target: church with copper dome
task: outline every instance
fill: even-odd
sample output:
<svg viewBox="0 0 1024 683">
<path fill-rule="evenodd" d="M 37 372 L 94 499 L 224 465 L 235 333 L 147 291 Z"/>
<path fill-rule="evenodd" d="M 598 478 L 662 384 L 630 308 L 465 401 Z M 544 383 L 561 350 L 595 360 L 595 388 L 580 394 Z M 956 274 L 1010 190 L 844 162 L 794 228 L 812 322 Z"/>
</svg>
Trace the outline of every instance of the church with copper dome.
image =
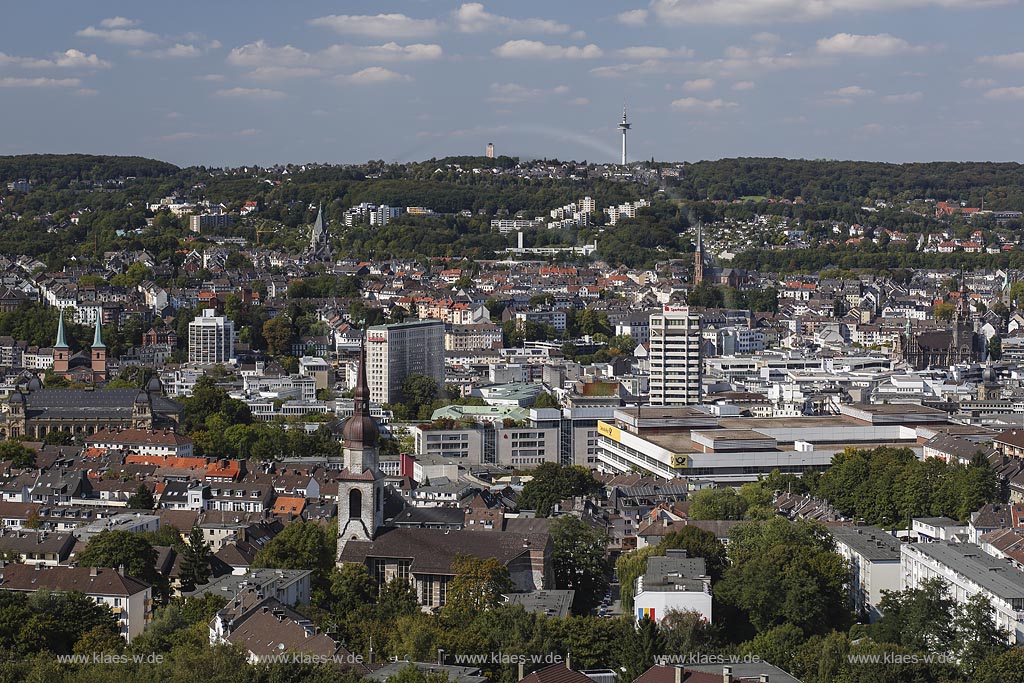
<svg viewBox="0 0 1024 683">
<path fill-rule="evenodd" d="M 366 354 L 365 342 L 360 351 L 358 378 L 354 394 L 354 413 L 344 424 L 342 432 L 344 461 L 344 467 L 338 479 L 338 559 L 349 541 L 372 541 L 376 536 L 377 530 L 383 526 L 385 489 L 384 476 L 378 465 L 378 450 L 379 428 L 370 413 L 369 401 L 370 393 L 366 372 Z"/>
</svg>

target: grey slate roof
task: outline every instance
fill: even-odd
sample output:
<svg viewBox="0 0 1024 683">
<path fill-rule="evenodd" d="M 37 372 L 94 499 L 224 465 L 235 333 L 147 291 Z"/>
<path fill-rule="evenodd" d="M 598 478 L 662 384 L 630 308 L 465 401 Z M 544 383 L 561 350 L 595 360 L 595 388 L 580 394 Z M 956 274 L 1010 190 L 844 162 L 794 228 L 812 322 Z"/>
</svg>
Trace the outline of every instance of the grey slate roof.
<svg viewBox="0 0 1024 683">
<path fill-rule="evenodd" d="M 139 392 L 135 389 L 109 389 L 91 390 L 47 389 L 43 388 L 26 394 L 26 414 L 29 418 L 40 419 L 56 419 L 64 417 L 90 417 L 96 419 L 130 419 L 135 399 Z M 160 414 L 179 414 L 183 408 L 181 404 L 161 396 L 153 396 L 153 412 Z"/>
<path fill-rule="evenodd" d="M 900 541 L 890 534 L 879 528 L 872 526 L 855 527 L 851 526 L 836 526 L 828 528 L 838 543 L 842 543 L 869 561 L 876 562 L 900 562 Z"/>
</svg>

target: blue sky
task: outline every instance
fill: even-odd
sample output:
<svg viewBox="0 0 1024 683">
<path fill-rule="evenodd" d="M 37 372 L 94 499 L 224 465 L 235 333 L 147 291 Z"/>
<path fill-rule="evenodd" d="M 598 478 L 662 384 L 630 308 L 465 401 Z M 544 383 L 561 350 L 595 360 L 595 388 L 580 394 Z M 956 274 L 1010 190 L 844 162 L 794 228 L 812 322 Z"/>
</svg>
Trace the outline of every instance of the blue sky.
<svg viewBox="0 0 1024 683">
<path fill-rule="evenodd" d="M 53 0 L 9 4 L 0 23 L 0 154 L 59 152 L 138 154 L 182 164 L 236 165 L 245 163 L 403 161 L 458 154 L 480 154 L 491 140 L 500 154 L 605 162 L 618 159 L 618 120 L 626 100 L 632 123 L 629 157 L 687 161 L 737 156 L 771 156 L 899 161 L 948 160 L 1022 160 L 1024 156 L 1024 47 L 1019 38 L 1024 6 L 1019 0 L 659 0 L 624 2 L 506 0 L 502 2 L 183 0 L 167 2 Z"/>
</svg>

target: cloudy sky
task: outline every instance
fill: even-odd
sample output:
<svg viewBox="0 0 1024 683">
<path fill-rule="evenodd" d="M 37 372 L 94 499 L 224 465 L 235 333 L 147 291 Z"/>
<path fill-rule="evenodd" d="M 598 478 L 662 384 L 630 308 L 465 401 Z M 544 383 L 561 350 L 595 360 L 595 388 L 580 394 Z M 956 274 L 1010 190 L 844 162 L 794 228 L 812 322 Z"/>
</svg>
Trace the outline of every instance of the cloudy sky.
<svg viewBox="0 0 1024 683">
<path fill-rule="evenodd" d="M 139 154 L 182 164 L 224 165 L 312 161 L 416 160 L 453 154 L 482 154 L 489 140 L 503 154 L 614 162 L 619 148 L 618 120 L 627 101 L 631 118 L 630 157 L 690 161 L 739 156 L 886 160 L 1022 160 L 1024 153 L 1024 46 L 1019 39 L 1024 9 L 1021 0 L 589 0 L 383 1 L 180 0 L 168 2 L 50 0 L 9 4 L 0 23 L 0 154 L 63 152 Z"/>
</svg>

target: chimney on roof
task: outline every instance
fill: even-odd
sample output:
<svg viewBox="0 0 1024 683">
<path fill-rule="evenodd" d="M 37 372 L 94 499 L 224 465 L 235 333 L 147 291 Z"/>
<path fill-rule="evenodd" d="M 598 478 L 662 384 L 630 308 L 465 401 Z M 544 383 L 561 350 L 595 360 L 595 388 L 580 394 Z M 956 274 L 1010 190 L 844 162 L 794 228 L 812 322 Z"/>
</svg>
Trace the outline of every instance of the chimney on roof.
<svg viewBox="0 0 1024 683">
<path fill-rule="evenodd" d="M 683 671 L 684 673 L 683 667 L 679 665 L 674 665 L 674 683 L 682 683 L 683 677 Z"/>
<path fill-rule="evenodd" d="M 90 577 L 97 577 L 98 575 L 98 568 L 94 566 L 90 568 Z"/>
<path fill-rule="evenodd" d="M 733 683 L 732 667 L 728 666 L 724 666 L 723 669 L 722 679 L 723 683 Z"/>
<path fill-rule="evenodd" d="M 769 674 L 765 673 L 761 673 L 763 674 L 760 674 L 759 679 L 760 683 L 769 683 Z"/>
</svg>

